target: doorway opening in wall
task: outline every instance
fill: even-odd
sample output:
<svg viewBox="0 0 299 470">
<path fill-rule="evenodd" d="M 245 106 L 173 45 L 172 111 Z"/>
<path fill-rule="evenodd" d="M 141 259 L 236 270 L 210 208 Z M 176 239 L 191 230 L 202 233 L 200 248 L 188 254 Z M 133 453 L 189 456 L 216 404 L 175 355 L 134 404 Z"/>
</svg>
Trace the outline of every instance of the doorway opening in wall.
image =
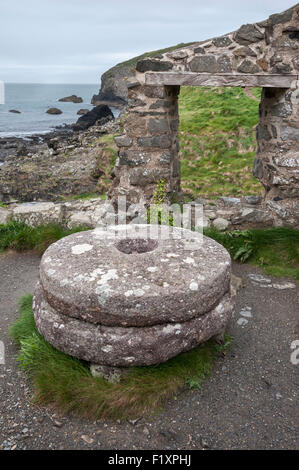
<svg viewBox="0 0 299 470">
<path fill-rule="evenodd" d="M 259 104 L 261 96 L 261 88 L 219 87 L 181 87 L 179 98 L 179 112 L 180 124 L 178 134 L 180 146 L 181 174 L 181 187 L 186 200 L 201 197 L 209 199 L 215 199 L 220 196 L 241 197 L 245 195 L 262 195 L 264 191 L 263 186 L 252 174 L 253 163 L 256 152 L 256 127 L 259 117 Z"/>
</svg>

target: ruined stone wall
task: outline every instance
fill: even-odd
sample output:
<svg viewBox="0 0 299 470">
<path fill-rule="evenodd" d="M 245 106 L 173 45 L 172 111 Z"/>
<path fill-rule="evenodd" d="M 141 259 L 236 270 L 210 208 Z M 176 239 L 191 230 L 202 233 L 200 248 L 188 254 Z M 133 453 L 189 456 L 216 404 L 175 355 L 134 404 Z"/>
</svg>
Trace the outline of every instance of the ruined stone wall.
<svg viewBox="0 0 299 470">
<path fill-rule="evenodd" d="M 128 80 L 128 93 L 129 101 L 123 136 L 116 138 L 116 142 L 119 147 L 119 157 L 115 170 L 116 177 L 110 197 L 115 198 L 119 194 L 125 194 L 131 203 L 144 199 L 150 201 L 158 181 L 164 178 L 170 201 L 179 196 L 179 168 L 177 135 L 178 121 L 177 98 L 180 87 L 164 85 L 162 76 L 159 86 L 147 85 L 147 72 L 166 72 L 178 74 L 185 73 L 186 79 L 184 84 L 193 85 L 194 73 L 206 73 L 215 75 L 214 83 L 202 81 L 202 84 L 225 84 L 227 77 L 232 74 L 235 78 L 234 85 L 245 86 L 248 76 L 270 76 L 267 86 L 263 90 L 260 108 L 260 120 L 257 129 L 258 148 L 253 171 L 255 176 L 260 179 L 266 190 L 265 202 L 271 210 L 275 210 L 278 218 L 291 220 L 290 225 L 296 225 L 299 219 L 299 198 L 298 109 L 298 81 L 295 77 L 290 88 L 285 88 L 284 76 L 290 74 L 297 75 L 299 70 L 298 46 L 299 32 L 299 4 L 282 13 L 270 16 L 268 20 L 254 24 L 243 25 L 237 31 L 164 54 L 156 58 L 144 58 L 137 63 L 135 77 Z"/>
<path fill-rule="evenodd" d="M 115 141 L 119 148 L 119 157 L 114 171 L 116 176 L 113 189 L 113 195 L 126 195 L 133 204 L 144 198 L 148 201 L 154 192 L 157 182 L 163 178 L 166 182 L 166 191 L 170 194 L 175 194 L 179 191 L 180 171 L 178 156 L 178 139 L 177 135 L 178 123 L 178 102 L 177 97 L 180 87 L 154 87 L 142 85 L 137 82 L 130 82 L 128 86 L 128 113 L 125 124 L 125 135 L 116 138 Z"/>
</svg>

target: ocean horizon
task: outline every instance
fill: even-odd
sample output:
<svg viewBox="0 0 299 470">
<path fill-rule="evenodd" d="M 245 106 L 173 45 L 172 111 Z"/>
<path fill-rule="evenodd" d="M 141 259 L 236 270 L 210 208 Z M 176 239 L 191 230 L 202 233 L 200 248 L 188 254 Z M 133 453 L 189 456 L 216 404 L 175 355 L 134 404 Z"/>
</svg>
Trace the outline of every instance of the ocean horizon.
<svg viewBox="0 0 299 470">
<path fill-rule="evenodd" d="M 99 89 L 99 84 L 50 84 L 28 83 L 5 83 L 5 103 L 0 105 L 0 137 L 24 137 L 36 134 L 45 134 L 52 131 L 55 127 L 76 122 L 79 117 L 77 111 L 82 108 L 91 110 L 94 106 L 90 103 L 93 95 L 98 93 Z M 83 103 L 59 102 L 59 99 L 73 94 L 83 98 Z M 55 107 L 61 109 L 62 114 L 56 115 L 46 114 L 47 108 Z M 20 114 L 10 112 L 12 109 L 20 111 Z M 112 109 L 112 112 L 116 113 L 116 109 Z"/>
</svg>

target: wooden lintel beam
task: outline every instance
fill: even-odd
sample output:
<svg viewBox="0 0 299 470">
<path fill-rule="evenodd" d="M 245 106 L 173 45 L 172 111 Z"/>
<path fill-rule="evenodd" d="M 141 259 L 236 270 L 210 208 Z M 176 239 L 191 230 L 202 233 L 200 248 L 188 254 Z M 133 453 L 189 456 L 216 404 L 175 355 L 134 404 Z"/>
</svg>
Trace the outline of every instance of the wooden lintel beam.
<svg viewBox="0 0 299 470">
<path fill-rule="evenodd" d="M 287 88 L 296 88 L 296 83 L 298 79 L 298 75 L 292 74 L 228 74 L 206 73 L 182 72 L 145 72 L 145 84 L 154 86 L 169 85 L 196 86 L 229 86 L 252 87 L 264 87 Z"/>
</svg>

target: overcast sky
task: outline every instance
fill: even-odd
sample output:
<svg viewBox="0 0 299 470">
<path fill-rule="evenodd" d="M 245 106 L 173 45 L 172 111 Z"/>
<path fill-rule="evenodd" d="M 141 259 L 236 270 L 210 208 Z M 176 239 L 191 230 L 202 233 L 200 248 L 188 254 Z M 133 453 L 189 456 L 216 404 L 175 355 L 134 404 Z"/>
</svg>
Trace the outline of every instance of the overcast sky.
<svg viewBox="0 0 299 470">
<path fill-rule="evenodd" d="M 0 80 L 10 82 L 59 83 L 99 83 L 101 74 L 115 64 L 145 52 L 170 46 L 182 42 L 198 41 L 233 31 L 243 24 L 264 20 L 271 14 L 280 12 L 294 5 L 297 1 L 291 0 L 64 0 L 0 0 Z"/>
</svg>

